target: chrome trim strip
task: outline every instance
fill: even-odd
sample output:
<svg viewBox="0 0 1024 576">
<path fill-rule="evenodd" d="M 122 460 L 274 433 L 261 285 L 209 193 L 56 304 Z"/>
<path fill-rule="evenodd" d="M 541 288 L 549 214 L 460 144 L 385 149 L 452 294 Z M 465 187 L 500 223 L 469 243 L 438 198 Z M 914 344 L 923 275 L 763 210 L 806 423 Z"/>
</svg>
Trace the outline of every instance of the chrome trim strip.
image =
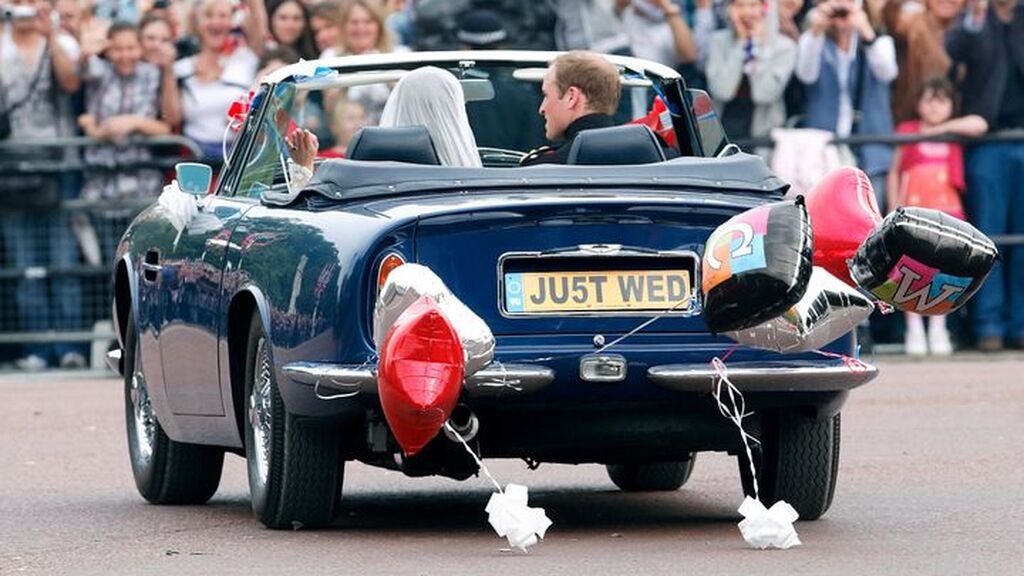
<svg viewBox="0 0 1024 576">
<path fill-rule="evenodd" d="M 563 52 L 509 50 L 474 51 L 402 52 L 353 56 L 343 56 L 299 63 L 286 66 L 265 76 L 259 83 L 277 83 L 296 74 L 310 74 L 314 67 L 321 66 L 333 68 L 342 74 L 350 73 L 352 69 L 360 69 L 371 66 L 383 67 L 406 64 L 415 64 L 424 65 L 465 61 L 472 61 L 476 66 L 510 62 L 526 65 L 538 65 L 545 66 Z M 680 77 L 677 71 L 663 64 L 638 58 L 601 54 L 607 59 L 617 66 L 636 71 L 641 71 L 655 76 L 662 80 L 674 80 Z"/>
<path fill-rule="evenodd" d="M 554 380 L 555 375 L 552 369 L 542 366 L 519 364 L 505 364 L 493 362 L 466 379 L 463 385 L 466 393 L 473 397 L 494 397 L 512 394 L 528 394 L 542 389 Z M 368 364 L 356 365 L 333 364 L 312 362 L 292 362 L 282 368 L 285 375 L 297 383 L 309 386 L 319 386 L 326 392 L 356 395 L 361 393 L 366 394 L 377 394 L 377 367 Z"/>
<path fill-rule="evenodd" d="M 701 256 L 694 250 L 677 250 L 659 251 L 615 244 L 586 244 L 559 250 L 554 250 L 545 252 L 531 251 L 512 251 L 501 254 L 496 264 L 497 293 L 499 314 L 503 317 L 513 319 L 545 317 L 586 317 L 597 318 L 620 317 L 650 317 L 660 315 L 680 317 L 690 317 L 702 314 L 702 294 L 699 288 L 702 281 Z M 595 312 L 588 311 L 534 312 L 510 313 L 506 311 L 504 276 L 503 271 L 507 259 L 556 258 L 560 257 L 579 258 L 650 258 L 654 259 L 670 257 L 683 258 L 693 258 L 694 268 L 691 280 L 691 300 L 688 307 L 675 311 L 642 310 L 632 311 L 627 310 Z"/>
<path fill-rule="evenodd" d="M 354 365 L 331 364 L 312 362 L 293 362 L 284 366 L 282 370 L 286 376 L 298 383 L 314 387 L 322 387 L 329 392 L 355 395 L 360 393 L 377 394 L 376 367 L 368 364 Z"/>
<path fill-rule="evenodd" d="M 867 383 L 876 377 L 878 372 L 876 367 L 866 364 L 864 369 L 854 369 L 842 363 L 823 363 L 798 365 L 794 363 L 769 363 L 734 364 L 727 365 L 727 374 L 730 381 L 741 391 L 760 392 L 839 391 L 849 390 Z M 710 392 L 716 373 L 713 368 L 705 364 L 676 364 L 655 366 L 648 369 L 648 377 L 653 383 L 671 390 L 691 392 Z"/>
<path fill-rule="evenodd" d="M 105 363 L 111 370 L 120 375 L 123 375 L 122 362 L 122 349 L 116 349 L 107 352 L 105 356 Z"/>
<path fill-rule="evenodd" d="M 475 397 L 494 397 L 512 394 L 527 394 L 535 392 L 547 386 L 554 380 L 555 374 L 552 369 L 543 366 L 524 364 L 503 364 L 499 362 L 493 362 L 465 379 L 464 388 L 469 395 Z"/>
</svg>

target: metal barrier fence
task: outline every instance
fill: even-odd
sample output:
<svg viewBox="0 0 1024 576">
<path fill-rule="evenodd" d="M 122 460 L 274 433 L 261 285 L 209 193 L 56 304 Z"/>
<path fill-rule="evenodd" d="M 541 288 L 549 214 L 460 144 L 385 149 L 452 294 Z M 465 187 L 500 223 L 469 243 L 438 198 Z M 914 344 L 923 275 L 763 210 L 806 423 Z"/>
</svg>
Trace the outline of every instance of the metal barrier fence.
<svg viewBox="0 0 1024 576">
<path fill-rule="evenodd" d="M 100 164 L 87 161 L 79 149 L 109 143 L 83 137 L 40 140 L 0 141 L 0 188 L 0 366 L 20 362 L 22 368 L 42 368 L 46 364 L 53 366 L 102 366 L 102 356 L 115 337 L 110 319 L 110 265 L 122 232 L 135 215 L 152 203 L 156 195 L 147 198 L 86 200 L 79 196 L 86 179 L 103 174 L 131 175 L 142 169 L 154 169 L 152 178 L 158 187 L 176 162 L 195 160 L 202 155 L 196 143 L 179 135 L 149 138 L 135 138 L 116 143 L 150 150 L 150 158 L 113 155 Z"/>
<path fill-rule="evenodd" d="M 170 169 L 178 162 L 198 159 L 203 153 L 195 142 L 188 138 L 176 135 L 153 137 L 133 137 L 113 142 L 118 146 L 128 145 L 152 149 L 158 154 L 151 160 L 124 160 L 115 156 L 109 163 L 100 164 L 87 162 L 78 154 L 58 156 L 53 152 L 68 152 L 92 146 L 110 146 L 111 142 L 85 137 L 73 137 L 0 141 L 0 175 L 70 173 L 81 171 L 110 171 L 145 168 Z M 27 154 L 33 152 L 42 153 L 41 157 L 33 157 Z"/>
<path fill-rule="evenodd" d="M 844 137 L 836 137 L 831 140 L 831 144 L 838 146 L 846 145 L 853 148 L 868 144 L 876 144 L 899 145 L 923 142 L 955 142 L 967 145 L 1000 142 L 1024 142 L 1024 129 L 1014 129 L 989 133 L 979 138 L 975 138 L 949 134 L 937 135 L 907 134 L 857 134 Z M 770 137 L 758 138 L 737 139 L 732 141 L 746 151 L 752 151 L 758 148 L 773 148 L 775 143 Z M 1024 234 L 1008 234 L 1006 235 L 994 235 L 990 238 L 999 246 L 1024 245 Z M 1024 182 L 1020 182 L 1020 188 L 1024 190 Z"/>
<path fill-rule="evenodd" d="M 192 141 L 180 136 L 133 139 L 129 143 L 165 152 L 150 159 L 128 161 L 117 158 L 105 166 L 90 165 L 77 155 L 68 155 L 67 151 L 103 143 L 85 137 L 21 142 L 0 141 L 0 179 L 46 175 L 59 179 L 64 193 L 57 208 L 39 213 L 14 210 L 0 190 L 0 367 L 30 354 L 45 354 L 50 365 L 58 365 L 71 352 L 95 367 L 102 366 L 102 356 L 115 337 L 110 320 L 110 272 L 114 249 L 125 227 L 153 198 L 134 200 L 86 200 L 78 197 L 83 175 L 99 172 L 126 171 L 152 167 L 167 172 L 175 163 L 200 158 L 200 150 Z M 832 141 L 836 144 L 855 146 L 869 143 L 902 144 L 923 141 L 958 141 L 968 143 L 999 141 L 1024 141 L 1024 131 L 994 133 L 979 140 L 946 136 L 930 137 L 899 135 L 857 135 Z M 1024 234 L 993 237 L 1001 245 L 1024 245 Z M 736 142 L 747 149 L 773 145 L 769 139 Z M 38 157 L 25 156 L 26 148 L 40 151 Z"/>
</svg>

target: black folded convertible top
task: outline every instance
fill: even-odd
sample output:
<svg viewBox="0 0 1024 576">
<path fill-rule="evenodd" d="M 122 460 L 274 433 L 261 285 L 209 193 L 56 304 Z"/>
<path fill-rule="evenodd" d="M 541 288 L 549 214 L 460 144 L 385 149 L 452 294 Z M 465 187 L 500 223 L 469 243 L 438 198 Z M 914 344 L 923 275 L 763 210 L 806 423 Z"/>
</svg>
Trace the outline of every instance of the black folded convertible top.
<svg viewBox="0 0 1024 576">
<path fill-rule="evenodd" d="M 710 190 L 767 193 L 783 193 L 789 186 L 769 170 L 761 158 L 748 154 L 738 153 L 724 158 L 706 158 L 684 157 L 654 164 L 594 166 L 554 165 L 508 168 L 468 168 L 419 165 L 395 162 L 373 162 L 338 159 L 326 160 L 318 166 L 313 179 L 302 192 L 317 194 L 327 199 L 341 201 L 423 192 L 462 191 L 497 189 L 567 187 L 600 188 L 604 187 L 657 189 L 688 188 L 705 188 Z M 281 205 L 292 203 L 297 197 L 277 194 L 265 194 L 264 203 Z"/>
</svg>

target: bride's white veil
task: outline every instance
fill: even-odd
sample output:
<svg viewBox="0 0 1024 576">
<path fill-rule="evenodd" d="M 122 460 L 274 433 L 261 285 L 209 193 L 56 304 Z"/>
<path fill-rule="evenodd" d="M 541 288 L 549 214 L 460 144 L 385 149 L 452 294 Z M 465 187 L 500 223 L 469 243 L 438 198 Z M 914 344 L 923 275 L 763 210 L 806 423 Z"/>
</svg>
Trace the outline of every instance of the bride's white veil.
<svg viewBox="0 0 1024 576">
<path fill-rule="evenodd" d="M 454 75 L 440 68 L 427 66 L 412 70 L 399 81 L 386 102 L 379 125 L 385 127 L 421 125 L 425 126 L 433 139 L 441 164 L 449 166 L 480 167 L 481 163 L 475 139 L 469 124 L 462 87 Z"/>
</svg>

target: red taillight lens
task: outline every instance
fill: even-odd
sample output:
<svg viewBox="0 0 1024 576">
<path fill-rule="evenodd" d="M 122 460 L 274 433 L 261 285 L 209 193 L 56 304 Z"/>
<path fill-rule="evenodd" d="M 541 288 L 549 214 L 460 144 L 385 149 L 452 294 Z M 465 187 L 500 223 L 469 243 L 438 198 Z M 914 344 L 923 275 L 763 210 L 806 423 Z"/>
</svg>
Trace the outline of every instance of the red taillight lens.
<svg viewBox="0 0 1024 576">
<path fill-rule="evenodd" d="M 389 274 L 396 268 L 406 263 L 404 259 L 397 253 L 389 253 L 382 261 L 379 268 L 377 287 L 379 291 L 384 285 Z"/>
</svg>

